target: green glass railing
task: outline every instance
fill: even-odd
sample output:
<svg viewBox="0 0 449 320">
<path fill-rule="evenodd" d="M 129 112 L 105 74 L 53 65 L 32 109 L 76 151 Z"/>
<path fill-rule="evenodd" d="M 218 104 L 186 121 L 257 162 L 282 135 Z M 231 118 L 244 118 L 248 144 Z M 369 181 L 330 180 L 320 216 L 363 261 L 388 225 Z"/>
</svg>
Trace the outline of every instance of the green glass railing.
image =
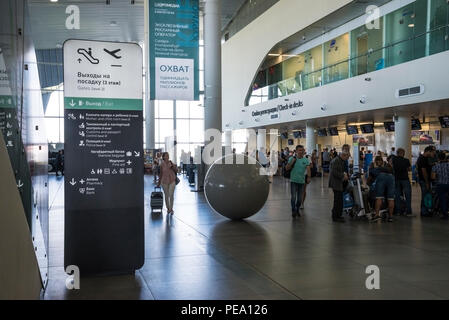
<svg viewBox="0 0 449 320">
<path fill-rule="evenodd" d="M 248 105 L 253 105 L 277 98 L 286 96 L 306 90 L 342 80 L 372 72 L 400 64 L 445 51 L 449 50 L 449 24 L 439 27 L 427 32 L 405 39 L 391 43 L 383 47 L 377 49 L 373 49 L 361 55 L 330 65 L 309 73 L 302 73 L 295 77 L 283 80 L 271 85 L 260 88 L 253 91 L 248 101 Z"/>
</svg>

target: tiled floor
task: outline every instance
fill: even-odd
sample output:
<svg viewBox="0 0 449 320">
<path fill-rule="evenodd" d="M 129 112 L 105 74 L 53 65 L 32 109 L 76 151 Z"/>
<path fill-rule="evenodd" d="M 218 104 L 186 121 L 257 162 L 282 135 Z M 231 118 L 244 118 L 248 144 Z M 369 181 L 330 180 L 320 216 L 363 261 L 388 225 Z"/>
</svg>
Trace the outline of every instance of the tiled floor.
<svg viewBox="0 0 449 320">
<path fill-rule="evenodd" d="M 332 193 L 326 188 L 327 178 L 316 178 L 308 188 L 308 195 L 302 217 L 292 221 L 290 212 L 288 183 L 282 178 L 275 178 L 266 205 L 258 214 L 243 222 L 233 222 L 213 212 L 207 204 L 203 194 L 191 192 L 185 178 L 176 190 L 175 214 L 171 219 L 165 214 L 152 214 L 147 209 L 145 226 L 146 236 L 145 265 L 133 275 L 81 279 L 81 289 L 70 291 L 65 288 L 66 276 L 63 269 L 63 228 L 64 218 L 63 182 L 51 176 L 50 183 L 51 204 L 50 221 L 50 278 L 44 299 L 449 299 L 449 223 L 435 218 L 399 218 L 393 223 L 368 223 L 364 221 L 349 221 L 344 224 L 334 224 L 330 218 L 330 208 L 332 204 Z M 373 264 L 380 268 L 380 290 L 367 290 L 365 268 Z M 145 183 L 147 208 L 153 186 L 151 177 L 146 177 Z M 413 186 L 415 212 L 418 213 L 419 189 Z"/>
</svg>

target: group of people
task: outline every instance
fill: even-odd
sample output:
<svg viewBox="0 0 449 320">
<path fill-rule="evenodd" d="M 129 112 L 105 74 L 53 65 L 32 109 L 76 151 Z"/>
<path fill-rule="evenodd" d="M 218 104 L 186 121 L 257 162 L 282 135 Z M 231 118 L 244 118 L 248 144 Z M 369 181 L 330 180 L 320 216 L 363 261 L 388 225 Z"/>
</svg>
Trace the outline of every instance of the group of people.
<svg viewBox="0 0 449 320">
<path fill-rule="evenodd" d="M 397 150 L 393 149 L 385 162 L 381 152 L 377 155 L 369 167 L 367 175 L 367 184 L 370 188 L 370 192 L 374 197 L 374 215 L 370 221 L 376 221 L 383 218 L 389 222 L 394 222 L 393 215 L 413 216 L 411 203 L 412 199 L 412 192 L 409 174 L 412 168 L 410 160 L 405 157 L 405 151 L 402 147 Z M 442 219 L 448 220 L 449 171 L 449 162 L 445 153 L 441 152 L 437 154 L 434 146 L 427 146 L 416 162 L 416 173 L 421 190 L 421 216 L 425 217 L 432 216 L 436 210 L 440 212 Z M 334 205 L 332 211 L 332 219 L 336 222 L 344 222 L 343 214 L 343 194 L 349 179 L 348 160 L 350 156 L 349 146 L 345 145 L 342 151 L 330 164 L 329 186 L 334 192 Z M 381 217 L 380 210 L 385 206 L 388 212 L 387 216 Z M 364 150 L 361 150 L 361 160 L 363 160 Z M 435 205 L 435 198 L 438 199 L 438 205 Z"/>
</svg>

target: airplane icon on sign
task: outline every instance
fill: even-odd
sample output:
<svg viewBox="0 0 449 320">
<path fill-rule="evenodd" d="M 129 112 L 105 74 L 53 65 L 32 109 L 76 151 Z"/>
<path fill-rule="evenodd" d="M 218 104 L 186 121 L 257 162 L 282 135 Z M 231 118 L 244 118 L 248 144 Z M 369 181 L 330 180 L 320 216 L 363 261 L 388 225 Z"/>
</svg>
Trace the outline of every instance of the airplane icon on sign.
<svg viewBox="0 0 449 320">
<path fill-rule="evenodd" d="M 117 53 L 122 50 L 120 49 L 118 49 L 110 51 L 106 49 L 104 49 L 104 51 L 112 56 L 117 59 L 121 59 L 122 57 L 115 54 Z"/>
</svg>

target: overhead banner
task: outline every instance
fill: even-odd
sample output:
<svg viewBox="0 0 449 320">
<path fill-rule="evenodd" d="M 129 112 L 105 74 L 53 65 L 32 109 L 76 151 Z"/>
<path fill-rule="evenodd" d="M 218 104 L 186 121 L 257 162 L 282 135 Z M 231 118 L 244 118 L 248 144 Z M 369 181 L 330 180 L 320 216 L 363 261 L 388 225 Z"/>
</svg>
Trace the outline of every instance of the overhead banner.
<svg viewBox="0 0 449 320">
<path fill-rule="evenodd" d="M 65 187 L 65 247 L 64 260 L 65 266 L 74 265 L 79 267 L 81 273 L 94 274 L 121 272 L 130 272 L 141 267 L 144 261 L 144 216 L 143 147 L 142 50 L 137 44 L 110 42 L 75 40 L 69 40 L 64 43 L 64 83 Z"/>
<path fill-rule="evenodd" d="M 199 0 L 148 0 L 149 4 L 150 82 L 150 100 L 184 100 L 188 101 L 199 100 Z"/>
</svg>

